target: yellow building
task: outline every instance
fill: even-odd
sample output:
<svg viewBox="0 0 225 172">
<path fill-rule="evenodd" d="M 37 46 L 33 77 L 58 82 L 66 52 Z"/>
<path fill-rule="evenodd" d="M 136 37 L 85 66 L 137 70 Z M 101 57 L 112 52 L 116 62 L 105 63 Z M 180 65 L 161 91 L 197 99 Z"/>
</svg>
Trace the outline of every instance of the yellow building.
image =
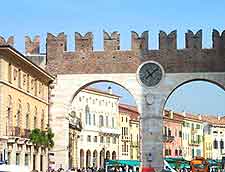
<svg viewBox="0 0 225 172">
<path fill-rule="evenodd" d="M 28 166 L 30 170 L 35 169 L 39 171 L 46 171 L 48 164 L 48 150 L 42 148 L 36 149 L 29 141 L 29 134 L 32 129 L 39 128 L 44 131 L 48 125 L 48 111 L 49 101 L 48 103 L 49 85 L 52 82 L 54 78 L 42 69 L 30 61 L 22 54 L 10 46 L 0 46 L 0 155 L 0 159 L 9 161 L 8 164 L 15 164 L 23 166 L 23 165 Z"/>
<path fill-rule="evenodd" d="M 215 116 L 210 115 L 212 116 L 203 115 L 202 118 L 204 122 L 205 125 L 204 130 L 204 150 L 204 157 L 206 158 L 215 159 L 219 159 L 221 160 L 225 155 L 225 149 L 224 145 L 225 137 L 225 117 Z"/>
<path fill-rule="evenodd" d="M 124 160 L 124 159 L 133 160 L 139 160 L 140 158 L 140 138 L 139 140 L 140 135 L 139 121 L 139 114 L 136 108 L 136 107 L 130 105 L 124 104 L 119 104 L 120 122 L 121 129 L 121 133 L 119 141 L 119 148 L 120 152 L 119 159 Z"/>
<path fill-rule="evenodd" d="M 194 158 L 196 156 L 203 156 L 203 125 L 202 116 L 200 115 L 196 115 L 185 113 L 183 113 L 184 117 L 184 119 L 182 129 L 183 135 L 182 139 L 183 157 L 188 160 L 190 160 Z"/>
</svg>

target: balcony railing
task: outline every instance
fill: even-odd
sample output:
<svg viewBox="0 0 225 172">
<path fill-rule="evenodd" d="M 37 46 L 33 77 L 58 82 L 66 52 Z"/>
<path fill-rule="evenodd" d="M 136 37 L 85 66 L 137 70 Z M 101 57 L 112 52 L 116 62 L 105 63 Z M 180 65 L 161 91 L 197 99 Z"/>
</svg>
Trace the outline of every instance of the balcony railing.
<svg viewBox="0 0 225 172">
<path fill-rule="evenodd" d="M 163 142 L 173 142 L 175 138 L 174 136 L 163 135 Z"/>
<path fill-rule="evenodd" d="M 24 129 L 23 137 L 25 138 L 29 138 L 31 131 L 28 129 Z"/>
<path fill-rule="evenodd" d="M 22 132 L 21 134 L 21 128 L 19 127 L 9 127 L 7 134 L 8 136 L 21 137 Z"/>
<path fill-rule="evenodd" d="M 199 146 L 201 142 L 200 141 L 192 140 L 190 142 L 189 140 L 189 145 L 194 146 Z"/>
<path fill-rule="evenodd" d="M 127 141 L 131 140 L 130 139 L 129 136 L 125 135 L 123 135 L 122 138 L 122 140 Z"/>
</svg>

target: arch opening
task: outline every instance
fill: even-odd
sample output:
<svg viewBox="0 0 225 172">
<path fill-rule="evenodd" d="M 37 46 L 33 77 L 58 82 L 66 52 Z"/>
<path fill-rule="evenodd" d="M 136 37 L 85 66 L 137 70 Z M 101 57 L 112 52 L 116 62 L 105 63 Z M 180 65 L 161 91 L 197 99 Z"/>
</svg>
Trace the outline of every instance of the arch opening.
<svg viewBox="0 0 225 172">
<path fill-rule="evenodd" d="M 223 155 L 222 151 L 218 151 L 223 144 L 225 136 L 225 108 L 224 104 L 225 100 L 225 89 L 223 85 L 217 82 L 211 80 L 201 79 L 195 79 L 186 81 L 176 86 L 169 94 L 164 105 L 163 114 L 163 127 L 162 131 L 163 139 L 163 157 L 182 157 L 187 160 L 191 160 L 197 156 L 199 156 L 210 159 L 222 159 Z M 214 137 L 220 137 L 217 145 L 214 140 L 218 140 Z M 217 130 L 219 131 L 220 135 L 214 135 Z"/>
</svg>

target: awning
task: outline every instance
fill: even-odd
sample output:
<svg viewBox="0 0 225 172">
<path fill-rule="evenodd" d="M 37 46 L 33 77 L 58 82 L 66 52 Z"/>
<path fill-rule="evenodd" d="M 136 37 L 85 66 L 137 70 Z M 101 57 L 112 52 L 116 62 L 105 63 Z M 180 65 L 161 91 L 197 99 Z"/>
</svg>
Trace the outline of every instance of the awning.
<svg viewBox="0 0 225 172">
<path fill-rule="evenodd" d="M 123 166 L 127 166 L 125 165 L 132 166 L 140 166 L 140 161 L 134 160 L 106 160 L 106 165 L 111 166 L 116 166 L 114 165 Z"/>
</svg>

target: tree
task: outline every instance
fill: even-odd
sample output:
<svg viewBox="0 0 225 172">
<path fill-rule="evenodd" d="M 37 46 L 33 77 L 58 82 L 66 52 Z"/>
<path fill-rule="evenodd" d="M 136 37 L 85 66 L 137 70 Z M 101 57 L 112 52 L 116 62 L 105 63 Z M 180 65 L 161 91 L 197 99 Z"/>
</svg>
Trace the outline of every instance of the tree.
<svg viewBox="0 0 225 172">
<path fill-rule="evenodd" d="M 54 144 L 53 137 L 54 139 L 54 134 L 50 128 L 47 129 L 47 131 L 42 131 L 39 129 L 36 128 L 32 130 L 29 139 L 30 137 L 30 142 L 32 142 L 34 146 L 38 148 L 42 146 L 42 147 L 50 149 L 53 148 Z"/>
</svg>

